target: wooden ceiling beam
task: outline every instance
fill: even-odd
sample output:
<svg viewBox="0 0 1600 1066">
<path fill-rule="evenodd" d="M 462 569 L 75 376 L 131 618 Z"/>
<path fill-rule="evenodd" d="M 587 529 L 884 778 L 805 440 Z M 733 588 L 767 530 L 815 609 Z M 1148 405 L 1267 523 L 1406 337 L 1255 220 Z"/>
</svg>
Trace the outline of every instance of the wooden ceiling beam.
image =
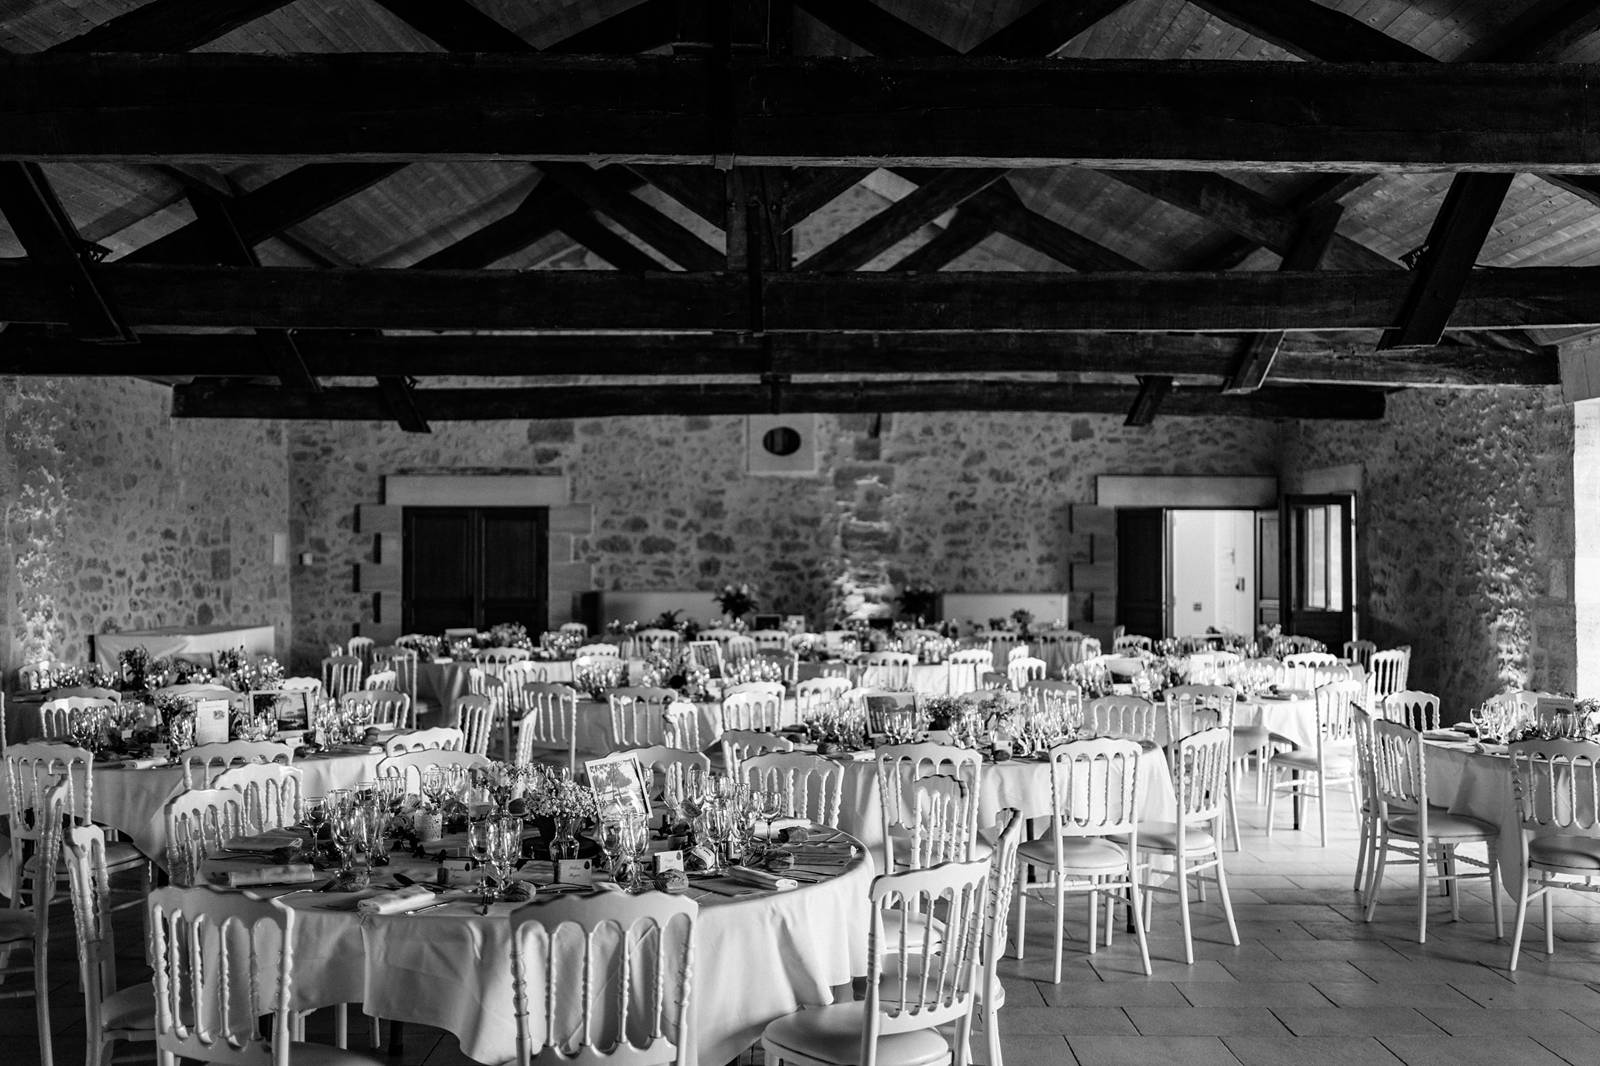
<svg viewBox="0 0 1600 1066">
<path fill-rule="evenodd" d="M 52 47 L 49 52 L 105 53 L 116 52 L 185 52 L 209 43 L 252 21 L 288 5 L 291 0 L 151 0 L 88 31 Z"/>
<path fill-rule="evenodd" d="M 412 268 L 426 270 L 487 268 L 507 256 L 520 251 L 560 228 L 563 207 L 569 209 L 575 205 L 569 196 L 558 196 L 553 185 L 541 181 L 510 212 L 412 264 Z"/>
<path fill-rule="evenodd" d="M 601 258 L 618 271 L 638 273 L 668 269 L 654 258 L 602 224 L 584 204 L 563 190 L 557 190 L 560 194 L 557 214 L 559 221 L 557 228 L 571 239 Z"/>
<path fill-rule="evenodd" d="M 991 222 L 996 231 L 1049 257 L 1071 269 L 1079 271 L 1136 271 L 1145 269 L 1142 265 L 1048 218 L 1026 206 L 1009 183 L 997 183 L 968 201 L 966 206 L 980 213 Z"/>
<path fill-rule="evenodd" d="M 1431 56 L 1355 18 L 1311 0 L 1191 0 L 1199 7 L 1256 37 L 1299 55 L 1329 62 L 1405 62 L 1432 61 Z"/>
<path fill-rule="evenodd" d="M 1318 206 L 1306 214 L 1304 223 L 1283 258 L 1279 269 L 1287 271 L 1314 271 L 1320 269 L 1331 246 L 1343 208 L 1336 201 Z M 1224 387 L 1224 393 L 1250 392 L 1260 388 L 1269 374 L 1286 336 L 1284 332 L 1256 333 L 1245 342 L 1239 364 Z"/>
<path fill-rule="evenodd" d="M 1466 51 L 1458 61 L 1529 62 L 1551 62 L 1562 52 L 1600 29 L 1600 7 L 1591 0 L 1538 0 L 1508 23 Z"/>
<path fill-rule="evenodd" d="M 720 229 L 725 225 L 725 209 L 723 172 L 711 167 L 670 166 L 637 166 L 628 168 L 643 181 L 654 186 L 708 223 Z"/>
<path fill-rule="evenodd" d="M 1589 116 L 1600 114 L 1600 83 L 1588 66 L 1441 64 L 1361 65 L 1209 61 L 760 59 L 732 58 L 730 153 L 740 165 L 953 166 L 968 168 L 1071 165 L 1170 170 L 1554 170 L 1600 173 L 1600 136 Z M 9 56 L 0 61 L 0 157 L 15 159 L 185 162 L 221 159 L 608 159 L 616 162 L 715 163 L 707 106 L 708 63 L 700 58 L 637 56 L 622 58 L 428 54 L 202 54 L 183 55 Z"/>
<path fill-rule="evenodd" d="M 824 206 L 867 178 L 872 172 L 871 168 L 821 168 L 791 169 L 780 208 L 780 220 L 783 230 L 787 233 Z"/>
<path fill-rule="evenodd" d="M 0 207 L 29 260 L 52 279 L 62 292 L 67 323 L 75 335 L 86 340 L 121 345 L 136 342 L 137 338 L 124 322 L 92 266 L 105 251 L 81 239 L 41 168 L 36 164 L 11 162 L 0 164 Z"/>
<path fill-rule="evenodd" d="M 1461 173 L 1455 176 L 1431 229 L 1421 257 L 1411 274 L 1411 283 L 1404 303 L 1392 326 L 1383 333 L 1377 346 L 1381 349 L 1437 344 L 1443 334 L 1512 181 L 1512 174 Z"/>
<path fill-rule="evenodd" d="M 645 0 L 548 46 L 546 52 L 579 55 L 636 53 L 659 47 L 678 39 L 682 26 L 679 0 Z"/>
<path fill-rule="evenodd" d="M 410 390 L 420 418 L 430 421 L 563 418 L 675 414 L 772 414 L 774 394 L 769 384 L 662 385 L 644 389 L 633 386 L 550 386 L 519 388 L 442 388 Z M 1122 413 L 1132 405 L 1138 390 L 1117 386 L 1028 381 L 1012 382 L 957 379 L 904 382 L 793 382 L 781 390 L 780 412 L 1023 411 Z M 205 383 L 173 388 L 174 417 L 364 420 L 386 420 L 392 416 L 385 394 L 376 388 L 339 388 L 311 394 L 259 386 Z M 1384 414 L 1384 395 L 1366 389 L 1271 389 L 1233 398 L 1211 390 L 1174 387 L 1162 405 L 1166 415 L 1323 419 L 1378 419 Z"/>
<path fill-rule="evenodd" d="M 705 330 L 744 329 L 751 316 L 749 280 L 738 272 L 654 272 L 638 277 L 607 271 L 496 271 L 197 267 L 110 264 L 97 268 L 99 280 L 132 326 L 426 329 L 578 329 Z M 977 271 L 888 276 L 878 272 L 822 273 L 795 271 L 767 275 L 759 290 L 768 329 L 782 332 L 987 331 L 991 330 L 1189 332 L 1252 332 L 1384 329 L 1396 321 L 1410 281 L 1404 272 L 1040 273 Z M 1558 267 L 1472 272 L 1450 323 L 1457 330 L 1600 325 L 1600 268 Z M 0 262 L 0 322 L 65 323 L 69 310 L 47 273 L 26 262 Z"/>
<path fill-rule="evenodd" d="M 927 178 L 912 191 L 810 255 L 798 265 L 799 269 L 809 271 L 845 271 L 858 269 L 913 234 L 942 214 L 1004 178 L 1004 171 L 996 169 L 944 170 Z"/>
<path fill-rule="evenodd" d="M 1128 0 L 1043 0 L 1033 8 L 970 49 L 966 54 L 973 57 L 995 57 L 1020 58 L 1053 54 L 1073 39 L 1125 5 Z"/>
<path fill-rule="evenodd" d="M 699 235 L 632 194 L 640 180 L 623 168 L 592 168 L 577 164 L 547 164 L 541 168 L 548 178 L 591 208 L 604 214 L 645 243 L 662 253 L 684 270 L 707 271 L 720 269 L 724 264 L 724 254 L 705 242 Z"/>
<path fill-rule="evenodd" d="M 396 336 L 305 330 L 297 335 L 299 349 L 319 377 L 431 376 L 502 377 L 569 376 L 577 366 L 587 375 L 685 378 L 704 375 L 913 374 L 1048 373 L 1066 375 L 1168 375 L 1187 383 L 1221 385 L 1232 371 L 1240 342 L 1235 336 L 1111 333 L 1059 334 L 779 334 L 757 339 L 746 334 L 440 335 Z M 1544 387 L 1559 382 L 1555 348 L 1525 354 L 1499 347 L 1455 345 L 1374 353 L 1368 345 L 1291 338 L 1282 344 L 1273 371 L 1274 382 L 1396 388 Z M 15 329 L 0 332 L 0 374 L 33 376 L 258 377 L 275 374 L 271 344 L 254 334 L 144 334 L 138 347 L 114 350 L 68 338 Z"/>
<path fill-rule="evenodd" d="M 913 57 L 952 57 L 960 54 L 958 50 L 884 10 L 870 0 L 794 0 L 794 6 L 837 32 L 863 49 L 876 55 L 895 55 Z"/>
<path fill-rule="evenodd" d="M 994 232 L 992 225 L 982 213 L 964 205 L 957 209 L 949 224 L 931 239 L 889 267 L 891 272 L 920 272 L 940 270 L 981 242 Z"/>
<path fill-rule="evenodd" d="M 535 47 L 506 26 L 486 14 L 468 0 L 374 0 L 378 4 L 447 51 L 462 52 L 534 52 Z"/>
<path fill-rule="evenodd" d="M 389 415 L 404 432 L 424 434 L 431 433 L 431 429 L 420 410 L 415 389 L 406 378 L 390 375 L 377 377 L 377 393 L 379 400 Z"/>
<path fill-rule="evenodd" d="M 1139 376 L 1137 389 L 1123 424 L 1129 427 L 1143 427 L 1152 424 L 1154 417 L 1174 388 L 1174 379 L 1169 376 L 1157 375 Z"/>
</svg>

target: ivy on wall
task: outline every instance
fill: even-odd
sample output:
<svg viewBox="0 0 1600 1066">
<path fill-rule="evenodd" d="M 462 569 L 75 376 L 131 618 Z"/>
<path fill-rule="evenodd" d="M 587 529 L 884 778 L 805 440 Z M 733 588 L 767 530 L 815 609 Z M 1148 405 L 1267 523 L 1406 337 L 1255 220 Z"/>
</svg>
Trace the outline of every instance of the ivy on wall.
<svg viewBox="0 0 1600 1066">
<path fill-rule="evenodd" d="M 61 474 L 65 456 L 60 441 L 62 427 L 62 383 L 54 379 L 7 379 L 0 391 L 5 403 L 1 412 L 6 473 L 0 484 L 7 488 L 4 526 L 9 550 L 9 641 L 22 663 L 58 658 L 65 642 L 66 628 L 58 610 L 57 595 L 66 576 L 63 572 L 72 500 Z"/>
</svg>

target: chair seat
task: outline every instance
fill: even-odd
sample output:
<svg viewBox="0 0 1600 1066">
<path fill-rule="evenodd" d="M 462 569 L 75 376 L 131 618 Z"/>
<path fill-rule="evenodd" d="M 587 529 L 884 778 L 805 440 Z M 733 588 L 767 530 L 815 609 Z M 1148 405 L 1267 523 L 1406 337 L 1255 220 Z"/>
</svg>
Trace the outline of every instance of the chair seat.
<svg viewBox="0 0 1600 1066">
<path fill-rule="evenodd" d="M 1469 816 L 1453 814 L 1440 808 L 1430 808 L 1428 814 L 1428 831 L 1430 838 L 1453 840 L 1488 840 L 1498 837 L 1498 829 L 1491 824 Z M 1398 814 L 1387 819 L 1390 832 L 1406 837 L 1417 838 L 1419 829 L 1419 820 L 1416 814 Z"/>
<path fill-rule="evenodd" d="M 1124 847 L 1110 839 L 1101 837 L 1065 838 L 1060 863 L 1058 863 L 1054 841 L 1048 838 L 1024 843 L 1019 848 L 1019 854 L 1026 861 L 1043 866 L 1060 866 L 1064 869 L 1083 874 L 1115 873 L 1127 870 L 1128 854 Z"/>
<path fill-rule="evenodd" d="M 763 1033 L 763 1043 L 772 1046 L 781 1057 L 785 1051 L 807 1059 L 836 1064 L 854 1064 L 860 1062 L 861 1040 L 866 1023 L 864 1002 L 851 1002 L 801 1010 L 770 1022 Z M 931 1028 L 881 1036 L 877 1046 L 878 1066 L 930 1066 L 946 1062 L 951 1054 L 946 1040 Z"/>
<path fill-rule="evenodd" d="M 145 982 L 116 991 L 102 1000 L 102 1023 L 107 1030 L 141 1030 L 153 1032 L 155 1021 L 155 1007 L 153 983 Z"/>
<path fill-rule="evenodd" d="M 1140 825 L 1139 848 L 1172 853 L 1178 850 L 1177 824 L 1172 822 L 1148 822 Z M 1187 853 L 1194 854 L 1215 851 L 1218 846 L 1212 833 L 1199 826 L 1190 826 L 1186 832 L 1185 841 Z"/>
<path fill-rule="evenodd" d="M 128 841 L 107 841 L 105 849 L 105 859 L 108 871 L 140 866 L 149 859 L 132 843 Z"/>
<path fill-rule="evenodd" d="M 0 909 L 0 943 L 11 943 L 32 938 L 37 928 L 37 921 L 33 911 L 25 909 Z"/>
<path fill-rule="evenodd" d="M 329 1045 L 311 1043 L 295 1042 L 290 1045 L 289 1062 L 295 1066 L 386 1066 L 383 1060 L 346 1049 L 342 1049 Z"/>
<path fill-rule="evenodd" d="M 1319 769 L 1315 749 L 1303 748 L 1275 754 L 1270 760 L 1271 765 L 1304 771 L 1315 772 Z M 1346 775 L 1352 771 L 1352 753 L 1346 749 L 1327 753 L 1326 764 L 1329 774 L 1341 773 Z"/>
<path fill-rule="evenodd" d="M 1527 844 L 1530 864 L 1565 870 L 1575 870 L 1587 872 L 1600 872 L 1600 839 L 1569 836 L 1554 835 L 1535 837 Z"/>
<path fill-rule="evenodd" d="M 884 916 L 884 935 L 881 943 L 885 953 L 898 953 L 902 926 L 905 930 L 907 948 L 921 952 L 930 922 L 932 926 L 931 945 L 934 951 L 942 950 L 945 924 L 940 919 L 923 914 L 897 910 Z"/>
</svg>

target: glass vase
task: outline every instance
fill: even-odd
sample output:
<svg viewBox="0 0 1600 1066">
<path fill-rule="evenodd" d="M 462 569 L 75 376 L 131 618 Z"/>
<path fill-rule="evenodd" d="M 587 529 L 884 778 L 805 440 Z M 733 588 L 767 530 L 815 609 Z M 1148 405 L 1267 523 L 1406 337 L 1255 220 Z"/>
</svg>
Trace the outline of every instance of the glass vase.
<svg viewBox="0 0 1600 1066">
<path fill-rule="evenodd" d="M 550 846 L 551 860 L 562 859 L 578 858 L 579 844 L 576 833 L 577 829 L 577 818 L 570 816 L 556 816 L 554 824 L 554 831 Z"/>
</svg>

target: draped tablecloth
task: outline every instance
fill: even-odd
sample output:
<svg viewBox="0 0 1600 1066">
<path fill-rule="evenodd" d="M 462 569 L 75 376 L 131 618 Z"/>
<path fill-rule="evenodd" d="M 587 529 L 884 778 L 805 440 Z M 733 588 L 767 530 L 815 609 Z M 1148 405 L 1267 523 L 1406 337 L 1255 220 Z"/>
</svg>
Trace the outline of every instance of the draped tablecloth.
<svg viewBox="0 0 1600 1066">
<path fill-rule="evenodd" d="M 1500 832 L 1496 853 L 1502 869 L 1502 886 L 1513 893 L 1521 861 L 1520 842 L 1522 831 L 1512 792 L 1510 761 L 1508 756 L 1478 752 L 1473 744 L 1424 741 L 1426 784 L 1430 804 L 1448 809 L 1451 813 L 1470 816 L 1498 827 Z"/>
<path fill-rule="evenodd" d="M 241 649 L 252 655 L 275 655 L 275 627 L 271 625 L 260 626 L 174 626 L 100 634 L 93 637 L 96 663 L 101 666 L 116 669 L 121 651 L 136 647 L 144 646 L 152 659 L 172 657 L 191 658 L 209 662 L 212 653 Z"/>
<path fill-rule="evenodd" d="M 455 699 L 468 692 L 468 674 L 475 664 L 467 660 L 435 660 L 418 662 L 418 702 L 426 702 L 432 711 L 443 711 L 453 706 Z M 574 677 L 572 660 L 535 660 L 535 664 L 547 683 L 572 684 Z M 631 682 L 636 684 L 644 665 L 641 660 L 625 660 Z"/>
<path fill-rule="evenodd" d="M 1235 727 L 1263 725 L 1273 734 L 1289 740 L 1298 748 L 1314 749 L 1317 741 L 1317 730 L 1315 700 L 1309 695 L 1281 698 L 1264 695 L 1241 695 L 1235 706 Z"/>
<path fill-rule="evenodd" d="M 350 897 L 299 893 L 284 900 L 297 911 L 295 997 L 301 1008 L 360 1001 L 373 1016 L 436 1026 L 455 1034 L 465 1055 L 484 1064 L 516 1061 L 508 914 L 518 905 L 497 903 L 482 917 L 470 903 L 407 916 L 371 918 L 364 945 L 358 916 L 342 908 Z M 691 1004 L 698 1063 L 722 1066 L 758 1040 L 767 1023 L 802 1007 L 831 1004 L 834 989 L 865 973 L 872 857 L 865 847 L 843 873 L 824 882 L 733 900 L 710 896 L 701 900 Z"/>
</svg>

